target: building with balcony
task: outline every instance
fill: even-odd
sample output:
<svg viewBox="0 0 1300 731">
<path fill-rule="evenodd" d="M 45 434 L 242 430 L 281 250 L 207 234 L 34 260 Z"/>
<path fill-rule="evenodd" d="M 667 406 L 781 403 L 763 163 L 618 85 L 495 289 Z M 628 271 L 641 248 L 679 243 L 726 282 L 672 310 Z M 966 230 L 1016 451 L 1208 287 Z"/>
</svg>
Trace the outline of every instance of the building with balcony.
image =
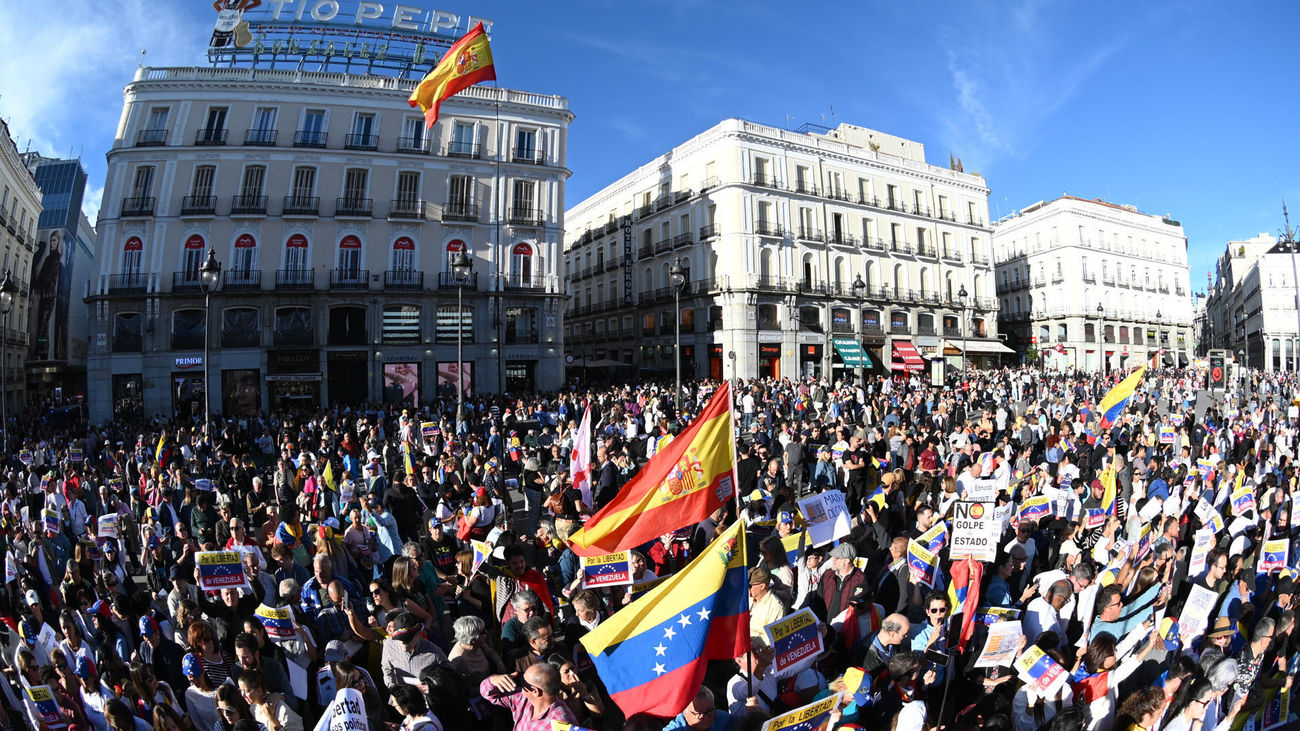
<svg viewBox="0 0 1300 731">
<path fill-rule="evenodd" d="M 31 289 L 33 259 L 37 248 L 37 232 L 42 213 L 42 195 L 35 178 L 12 139 L 7 122 L 0 120 L 0 253 L 0 278 L 8 273 L 15 288 L 13 301 L 8 313 L 0 316 L 0 336 L 3 340 L 3 357 L 0 361 L 0 396 L 11 418 L 26 404 L 26 364 L 30 339 L 28 324 L 33 305 Z"/>
<path fill-rule="evenodd" d="M 1023 356 L 1042 357 L 1047 368 L 1094 371 L 1121 368 L 1163 350 L 1166 363 L 1188 363 L 1194 352 L 1192 296 L 1190 292 L 1186 237 L 1180 224 L 1167 216 L 1146 215 L 1133 207 L 1065 195 L 1052 201 L 1036 203 L 998 221 L 993 230 L 1001 327 L 1016 350 Z"/>
<path fill-rule="evenodd" d="M 74 402 L 80 403 L 86 392 L 86 363 L 89 339 L 89 307 L 85 300 L 87 279 L 94 274 L 98 240 L 96 231 L 81 211 L 88 177 L 79 159 L 49 159 L 34 153 L 26 153 L 24 159 L 42 192 L 43 210 L 39 218 L 32 277 L 28 359 L 26 365 L 28 401 L 48 407 Z"/>
<path fill-rule="evenodd" d="M 997 339 L 987 189 L 981 177 L 926 164 L 921 144 L 852 125 L 789 131 L 729 118 L 619 179 L 568 211 L 564 271 L 571 296 L 565 343 L 576 362 L 608 359 L 667 374 L 673 372 L 675 318 L 681 321 L 683 374 L 696 377 L 838 377 L 853 372 L 864 349 L 874 370 L 922 368 L 921 355 L 960 359 L 964 346 L 976 364 L 993 364 L 1004 347 Z M 669 275 L 675 263 L 685 271 L 685 283 L 676 291 Z M 734 371 L 723 364 L 734 353 Z"/>
<path fill-rule="evenodd" d="M 140 68 L 123 93 L 125 101 L 109 162 L 99 223 L 101 250 L 88 290 L 93 314 L 88 374 L 105 388 L 90 394 L 90 418 L 97 423 L 141 403 L 146 416 L 201 417 L 205 397 L 213 412 L 230 415 L 277 409 L 455 397 L 457 332 L 463 337 L 466 390 L 525 392 L 558 388 L 562 381 L 563 286 L 559 276 L 569 110 L 563 97 L 485 86 L 472 86 L 442 104 L 439 120 L 430 130 L 406 101 L 417 80 L 365 72 L 364 64 L 354 72 L 253 67 Z M 200 272 L 207 250 L 214 249 L 223 269 L 206 321 Z M 464 310 L 457 310 L 458 285 L 448 266 L 453 255 L 464 250 L 474 265 L 464 288 Z M 205 394 L 204 366 L 210 368 L 211 394 Z M 212 363 L 202 362 L 205 341 Z"/>
<path fill-rule="evenodd" d="M 1207 349 L 1226 349 L 1235 356 L 1239 353 L 1244 365 L 1261 369 L 1291 371 L 1300 370 L 1300 314 L 1297 310 L 1298 283 L 1297 273 L 1300 269 L 1300 254 L 1290 242 L 1263 232 L 1252 238 L 1228 242 L 1224 252 L 1217 258 L 1206 302 L 1203 335 Z"/>
</svg>

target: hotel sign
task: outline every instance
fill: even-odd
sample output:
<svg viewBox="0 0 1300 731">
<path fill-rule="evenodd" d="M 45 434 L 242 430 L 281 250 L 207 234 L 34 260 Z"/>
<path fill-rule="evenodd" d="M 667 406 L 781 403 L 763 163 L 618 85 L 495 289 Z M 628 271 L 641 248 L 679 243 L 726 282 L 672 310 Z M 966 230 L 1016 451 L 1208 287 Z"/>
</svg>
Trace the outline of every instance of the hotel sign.
<svg viewBox="0 0 1300 731">
<path fill-rule="evenodd" d="M 372 72 L 385 69 L 403 76 L 422 75 L 431 68 L 443 51 L 481 21 L 490 37 L 494 21 L 467 14 L 427 8 L 407 3 L 372 0 L 267 0 L 260 4 L 245 0 L 223 0 L 209 45 L 209 60 L 217 66 L 295 67 L 309 62 L 313 71 Z"/>
</svg>

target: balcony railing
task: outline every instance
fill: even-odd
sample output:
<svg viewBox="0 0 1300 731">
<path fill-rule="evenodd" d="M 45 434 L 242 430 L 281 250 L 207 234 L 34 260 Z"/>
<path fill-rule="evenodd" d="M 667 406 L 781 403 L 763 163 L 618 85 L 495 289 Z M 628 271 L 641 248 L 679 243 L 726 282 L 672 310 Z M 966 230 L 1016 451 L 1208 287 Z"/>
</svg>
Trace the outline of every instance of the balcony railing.
<svg viewBox="0 0 1300 731">
<path fill-rule="evenodd" d="M 330 289 L 368 289 L 369 271 L 362 269 L 337 269 L 330 270 Z"/>
<path fill-rule="evenodd" d="M 389 219 L 409 219 L 422 220 L 428 217 L 428 206 L 425 201 L 418 199 L 399 198 L 390 200 Z"/>
<path fill-rule="evenodd" d="M 827 238 L 828 243 L 835 245 L 853 246 L 857 246 L 859 242 L 858 238 L 854 234 L 842 233 L 830 233 Z"/>
<path fill-rule="evenodd" d="M 215 196 L 209 195 L 205 196 L 186 196 L 182 199 L 181 216 L 210 216 L 215 214 L 216 200 Z"/>
<path fill-rule="evenodd" d="M 699 239 L 703 241 L 718 235 L 719 232 L 718 225 L 715 223 L 699 228 Z"/>
<path fill-rule="evenodd" d="M 761 290 L 776 291 L 785 291 L 788 287 L 784 280 L 776 276 L 759 276 L 756 283 L 756 287 Z"/>
<path fill-rule="evenodd" d="M 540 148 L 524 147 L 516 147 L 512 149 L 511 162 L 539 165 L 543 163 L 544 159 Z"/>
<path fill-rule="evenodd" d="M 198 129 L 196 133 L 194 145 L 199 146 L 225 146 L 227 139 L 228 129 Z"/>
<path fill-rule="evenodd" d="M 920 244 L 917 248 L 917 255 L 921 257 L 931 258 L 932 259 L 937 258 L 937 252 L 933 246 L 924 244 Z"/>
<path fill-rule="evenodd" d="M 411 137 L 399 137 L 395 146 L 395 151 L 399 153 L 422 153 L 426 151 L 427 145 L 427 138 L 420 136 L 415 136 Z"/>
<path fill-rule="evenodd" d="M 153 216 L 155 211 L 156 201 L 155 197 L 130 197 L 122 199 L 122 203 L 120 216 L 124 218 L 129 217 L 146 217 Z M 14 231 L 10 228 L 11 233 Z"/>
<path fill-rule="evenodd" d="M 261 270 L 224 270 L 223 275 L 223 288 L 228 291 L 239 290 L 256 290 L 261 288 Z"/>
<path fill-rule="evenodd" d="M 130 293 L 145 293 L 148 281 L 148 275 L 144 273 L 132 273 L 110 275 L 109 280 L 109 292 L 116 294 L 121 293 L 125 294 Z"/>
<path fill-rule="evenodd" d="M 852 334 L 854 331 L 852 324 L 848 323 L 843 323 L 833 322 L 831 326 L 831 332 L 839 334 Z"/>
<path fill-rule="evenodd" d="M 917 328 L 917 334 L 924 336 L 933 336 L 936 332 L 935 328 L 933 324 L 920 324 Z"/>
<path fill-rule="evenodd" d="M 959 327 L 953 326 L 944 326 L 943 333 L 945 337 L 961 337 L 961 331 Z"/>
<path fill-rule="evenodd" d="M 476 143 L 466 142 L 458 142 L 454 141 L 448 143 L 444 152 L 444 156 L 449 157 L 478 159 L 481 156 L 480 145 Z"/>
<path fill-rule="evenodd" d="M 395 289 L 418 290 L 423 288 L 424 272 L 405 269 L 399 270 L 387 270 L 384 274 L 384 289 Z"/>
<path fill-rule="evenodd" d="M 167 134 L 167 129 L 145 129 L 138 132 L 136 140 L 136 146 L 162 146 L 166 144 Z"/>
<path fill-rule="evenodd" d="M 201 278 L 197 271 L 191 272 L 173 272 L 172 292 L 192 292 L 201 291 Z"/>
<path fill-rule="evenodd" d="M 319 216 L 320 201 L 319 197 L 313 196 L 308 196 L 290 195 L 283 198 L 282 216 Z"/>
<path fill-rule="evenodd" d="M 895 323 L 890 325 L 890 334 L 910 334 L 910 327 L 906 324 Z"/>
<path fill-rule="evenodd" d="M 448 202 L 443 205 L 442 221 L 476 222 L 479 217 L 478 205 L 464 202 Z"/>
<path fill-rule="evenodd" d="M 538 275 L 527 276 L 518 274 L 511 274 L 504 279 L 504 288 L 508 291 L 526 291 L 541 290 L 545 288 L 545 280 L 544 276 Z"/>
<path fill-rule="evenodd" d="M 363 217 L 368 218 L 373 216 L 373 200 L 368 198 L 363 198 L 346 196 L 336 199 L 335 217 Z"/>
<path fill-rule="evenodd" d="M 543 225 L 542 211 L 538 209 L 522 207 L 513 207 L 509 209 L 509 215 L 508 220 L 510 224 L 518 226 L 535 227 L 539 227 Z"/>
<path fill-rule="evenodd" d="M 314 286 L 314 269 L 281 269 L 276 271 L 275 289 L 280 290 L 311 290 Z"/>
<path fill-rule="evenodd" d="M 651 257 L 655 254 L 655 249 L 653 244 L 642 244 L 638 249 L 638 258 L 643 259 Z"/>
<path fill-rule="evenodd" d="M 770 188 L 778 188 L 780 187 L 775 176 L 756 173 L 751 176 L 750 183 L 755 186 Z"/>
<path fill-rule="evenodd" d="M 453 290 L 462 285 L 456 279 L 455 275 L 450 272 L 438 272 L 438 288 L 442 290 Z M 478 272 L 470 272 L 463 283 L 463 285 L 466 289 L 472 291 L 477 289 Z"/>
<path fill-rule="evenodd" d="M 813 228 L 804 228 L 800 227 L 797 238 L 801 240 L 815 242 L 824 242 L 824 236 L 820 230 Z"/>
<path fill-rule="evenodd" d="M 672 239 L 663 239 L 654 243 L 653 248 L 656 254 L 670 251 L 673 247 Z"/>
<path fill-rule="evenodd" d="M 246 215 L 253 216 L 262 216 L 266 214 L 267 210 L 267 197 L 260 195 L 237 195 L 232 198 L 231 211 L 232 216 Z"/>
<path fill-rule="evenodd" d="M 950 261 L 961 262 L 963 258 L 960 251 L 944 249 L 941 255 L 944 260 Z"/>
<path fill-rule="evenodd" d="M 373 134 L 355 133 L 349 133 L 345 139 L 345 149 L 351 150 L 374 151 L 378 149 L 378 136 Z"/>
<path fill-rule="evenodd" d="M 794 193 L 813 195 L 818 195 L 818 191 L 815 185 L 813 185 L 804 181 L 796 181 L 794 185 Z"/>
<path fill-rule="evenodd" d="M 245 134 L 244 145 L 249 146 L 275 146 L 278 135 L 278 131 L 274 129 L 248 129 Z"/>
<path fill-rule="evenodd" d="M 1087 283 L 1096 283 L 1096 274 L 1089 272 L 1085 272 L 1081 274 L 1082 280 Z"/>
<path fill-rule="evenodd" d="M 862 243 L 863 248 L 870 250 L 883 251 L 886 249 L 885 242 L 879 238 L 865 238 Z"/>
<path fill-rule="evenodd" d="M 672 243 L 674 248 L 689 246 L 694 243 L 692 234 L 688 232 L 679 234 L 673 237 Z"/>
<path fill-rule="evenodd" d="M 328 137 L 328 132 L 320 131 L 296 130 L 295 134 L 294 143 L 294 147 L 309 148 L 325 148 Z"/>
<path fill-rule="evenodd" d="M 778 237 L 783 236 L 783 231 L 780 226 L 766 221 L 757 221 L 754 226 L 754 230 L 757 235 L 764 236 Z"/>
<path fill-rule="evenodd" d="M 903 242 L 895 241 L 890 243 L 890 247 L 889 249 L 891 252 L 905 255 L 912 255 L 913 251 L 912 247 L 909 243 Z"/>
<path fill-rule="evenodd" d="M 862 331 L 864 335 L 883 335 L 884 329 L 882 325 L 878 323 L 864 323 L 863 326 Z"/>
<path fill-rule="evenodd" d="M 851 199 L 847 191 L 836 187 L 830 187 L 824 193 L 824 195 L 827 199 L 845 202 L 849 202 Z"/>
</svg>

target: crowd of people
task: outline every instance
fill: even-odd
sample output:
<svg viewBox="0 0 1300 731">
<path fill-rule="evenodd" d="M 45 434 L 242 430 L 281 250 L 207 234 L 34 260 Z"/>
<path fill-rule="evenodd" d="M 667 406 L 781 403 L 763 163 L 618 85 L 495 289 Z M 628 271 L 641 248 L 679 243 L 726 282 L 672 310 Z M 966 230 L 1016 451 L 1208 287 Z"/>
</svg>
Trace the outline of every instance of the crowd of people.
<svg viewBox="0 0 1300 731">
<path fill-rule="evenodd" d="M 1 510 L 7 589 L 0 601 L 6 683 L 0 683 L 0 727 L 86 731 L 232 731 L 508 729 L 755 729 L 786 712 L 840 693 L 833 728 L 1204 731 L 1286 723 L 1290 683 L 1300 659 L 1293 607 L 1298 549 L 1292 515 L 1299 424 L 1292 374 L 1250 371 L 1227 392 L 1206 392 L 1199 369 L 1150 370 L 1112 425 L 1097 406 L 1124 374 L 1070 373 L 1010 368 L 967 372 L 941 388 L 906 373 L 871 377 L 864 383 L 764 379 L 734 383 L 736 499 L 696 524 L 675 526 L 631 553 L 632 586 L 590 588 L 568 538 L 615 497 L 700 412 L 719 383 L 691 383 L 676 408 L 671 387 L 632 385 L 513 399 L 470 398 L 460 424 L 450 403 L 282 414 L 218 421 L 207 436 L 200 425 L 116 423 L 75 428 L 31 423 L 9 436 Z M 581 642 L 589 632 L 647 595 L 637 587 L 678 573 L 736 520 L 747 523 L 750 650 L 711 664 L 698 694 L 672 719 L 627 713 L 612 699 Z M 935 536 L 964 500 L 992 501 L 1002 533 L 993 559 L 960 601 L 952 568 L 972 565 Z M 1045 693 L 1013 665 L 978 662 L 999 623 L 1019 622 L 1018 654 L 1036 647 L 1068 676 Z M 766 626 L 806 607 L 815 615 L 824 650 L 796 665 L 776 670 Z M 799 498 L 839 490 L 852 517 L 850 532 L 825 544 L 788 540 L 806 527 Z M 244 572 L 240 585 L 204 591 L 208 552 L 237 552 Z M 570 476 L 579 422 L 589 408 L 592 426 L 589 489 L 575 489 Z M 931 573 L 916 565 L 911 549 L 921 541 L 937 556 Z"/>
</svg>

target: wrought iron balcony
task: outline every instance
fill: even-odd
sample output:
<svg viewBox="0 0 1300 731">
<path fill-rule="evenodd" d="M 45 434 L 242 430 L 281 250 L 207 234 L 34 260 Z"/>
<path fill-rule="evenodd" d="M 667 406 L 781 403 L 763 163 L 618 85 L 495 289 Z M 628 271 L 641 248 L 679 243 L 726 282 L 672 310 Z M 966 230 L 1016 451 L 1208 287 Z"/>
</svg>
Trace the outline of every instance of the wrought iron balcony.
<svg viewBox="0 0 1300 731">
<path fill-rule="evenodd" d="M 444 151 L 444 156 L 449 157 L 477 159 L 481 157 L 480 145 L 476 143 L 466 142 L 458 142 L 454 141 L 448 143 Z"/>
<path fill-rule="evenodd" d="M 533 291 L 545 289 L 545 277 L 540 275 L 534 275 L 528 276 L 517 274 L 511 274 L 506 277 L 504 281 L 504 288 L 508 291 Z"/>
<path fill-rule="evenodd" d="M 479 217 L 478 206 L 475 204 L 457 201 L 444 203 L 442 217 L 443 222 L 451 221 L 468 222 L 477 222 Z"/>
<path fill-rule="evenodd" d="M 396 143 L 395 151 L 399 153 L 412 153 L 417 154 L 425 152 L 428 138 L 420 136 L 414 136 L 410 137 L 399 137 Z"/>
<path fill-rule="evenodd" d="M 136 140 L 136 146 L 162 146 L 166 144 L 167 133 L 167 129 L 145 129 L 138 132 Z"/>
<path fill-rule="evenodd" d="M 222 146 L 226 145 L 228 129 L 198 129 L 196 133 L 194 145 L 199 146 Z"/>
<path fill-rule="evenodd" d="M 182 200 L 180 216 L 211 216 L 215 214 L 216 202 L 215 196 L 209 195 L 204 196 L 185 196 Z"/>
<path fill-rule="evenodd" d="M 131 217 L 149 217 L 154 215 L 156 201 L 155 197 L 143 196 L 123 198 L 122 203 L 120 216 L 124 218 Z M 10 228 L 11 234 L 14 230 Z"/>
<path fill-rule="evenodd" d="M 325 148 L 328 137 L 328 133 L 323 131 L 317 131 L 299 130 L 295 132 L 294 147 L 309 148 Z"/>
<path fill-rule="evenodd" d="M 544 157 L 540 148 L 528 147 L 516 147 L 512 149 L 511 162 L 539 165 L 543 164 Z"/>
<path fill-rule="evenodd" d="M 390 289 L 418 290 L 423 288 L 424 272 L 405 269 L 398 270 L 386 270 L 384 274 L 384 289 Z"/>
<path fill-rule="evenodd" d="M 378 136 L 373 134 L 357 133 L 349 133 L 345 139 L 345 149 L 351 150 L 374 151 L 378 149 Z"/>
<path fill-rule="evenodd" d="M 172 292 L 197 292 L 201 291 L 201 278 L 199 274 L 197 271 L 174 272 L 173 277 Z"/>
<path fill-rule="evenodd" d="M 388 216 L 391 219 L 406 219 L 423 220 L 428 218 L 428 204 L 420 199 L 400 198 L 391 200 Z"/>
<path fill-rule="evenodd" d="M 337 268 L 330 270 L 330 289 L 368 289 L 369 271 L 364 269 Z"/>
<path fill-rule="evenodd" d="M 508 221 L 511 225 L 531 227 L 541 227 L 543 223 L 542 211 L 538 209 L 522 207 L 511 207 L 509 211 Z"/>
<path fill-rule="evenodd" d="M 320 200 L 318 196 L 290 195 L 283 198 L 282 216 L 319 216 Z"/>
<path fill-rule="evenodd" d="M 237 195 L 232 197 L 231 212 L 231 216 L 238 216 L 242 215 L 251 216 L 262 216 L 266 215 L 267 209 L 267 197 L 260 195 Z"/>
<path fill-rule="evenodd" d="M 146 292 L 148 281 L 148 274 L 136 272 L 132 273 L 109 275 L 109 292 L 113 294 L 138 294 Z"/>
<path fill-rule="evenodd" d="M 699 229 L 699 239 L 703 241 L 716 236 L 719 234 L 719 228 L 717 224 L 713 223 Z"/>
<path fill-rule="evenodd" d="M 335 217 L 353 217 L 368 218 L 373 217 L 373 200 L 368 198 L 363 198 L 348 196 L 343 196 L 336 199 Z"/>
<path fill-rule="evenodd" d="M 245 146 L 275 146 L 278 135 L 278 131 L 274 129 L 248 129 L 245 134 L 244 143 Z"/>
<path fill-rule="evenodd" d="M 276 271 L 275 289 L 280 290 L 311 290 L 314 286 L 314 269 L 281 269 Z"/>
<path fill-rule="evenodd" d="M 247 290 L 256 290 L 261 288 L 261 270 L 244 270 L 228 269 L 222 272 L 223 278 L 223 288 L 228 291 Z"/>
</svg>

